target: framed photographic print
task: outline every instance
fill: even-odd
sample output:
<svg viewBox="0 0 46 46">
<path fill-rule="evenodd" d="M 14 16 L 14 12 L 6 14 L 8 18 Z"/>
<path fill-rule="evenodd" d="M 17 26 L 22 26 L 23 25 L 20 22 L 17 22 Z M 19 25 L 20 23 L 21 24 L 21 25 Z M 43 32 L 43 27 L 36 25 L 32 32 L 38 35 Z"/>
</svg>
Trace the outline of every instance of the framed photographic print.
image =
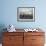
<svg viewBox="0 0 46 46">
<path fill-rule="evenodd" d="M 35 7 L 18 7 L 17 10 L 17 21 L 24 22 L 34 22 L 35 20 Z"/>
</svg>

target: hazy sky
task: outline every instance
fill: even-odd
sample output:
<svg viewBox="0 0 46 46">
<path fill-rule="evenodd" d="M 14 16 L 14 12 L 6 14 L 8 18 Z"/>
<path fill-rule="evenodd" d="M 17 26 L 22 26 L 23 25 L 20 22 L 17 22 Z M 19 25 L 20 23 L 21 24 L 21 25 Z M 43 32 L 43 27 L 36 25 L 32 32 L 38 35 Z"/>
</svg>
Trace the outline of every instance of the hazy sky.
<svg viewBox="0 0 46 46">
<path fill-rule="evenodd" d="M 25 13 L 26 14 L 32 14 L 33 10 L 32 8 L 19 8 L 19 14 L 21 11 L 21 14 Z"/>
</svg>

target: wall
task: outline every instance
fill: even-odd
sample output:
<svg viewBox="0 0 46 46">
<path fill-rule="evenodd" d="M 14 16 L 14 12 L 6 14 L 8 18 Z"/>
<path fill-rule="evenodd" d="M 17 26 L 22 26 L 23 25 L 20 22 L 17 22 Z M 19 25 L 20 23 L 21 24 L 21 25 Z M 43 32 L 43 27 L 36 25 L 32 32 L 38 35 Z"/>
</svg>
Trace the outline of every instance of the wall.
<svg viewBox="0 0 46 46">
<path fill-rule="evenodd" d="M 0 26 L 2 24 L 6 26 L 10 24 L 12 24 L 17 28 L 27 28 L 31 27 L 29 28 L 34 27 L 32 28 L 36 27 L 40 27 L 38 26 L 46 28 L 46 20 L 45 22 L 46 18 L 46 8 L 45 3 L 46 5 L 46 0 L 19 0 L 21 1 L 17 0 L 0 0 L 1 8 L 0 23 Z M 24 6 L 31 7 L 35 7 L 35 22 L 17 22 L 17 7 L 23 7 Z"/>
</svg>

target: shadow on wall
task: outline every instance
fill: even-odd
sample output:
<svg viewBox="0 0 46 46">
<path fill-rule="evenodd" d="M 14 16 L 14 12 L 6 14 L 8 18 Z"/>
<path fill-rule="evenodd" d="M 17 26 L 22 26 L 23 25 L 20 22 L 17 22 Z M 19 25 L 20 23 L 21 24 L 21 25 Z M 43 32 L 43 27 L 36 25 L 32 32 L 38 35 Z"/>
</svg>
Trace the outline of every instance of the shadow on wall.
<svg viewBox="0 0 46 46">
<path fill-rule="evenodd" d="M 2 43 L 2 36 L 3 36 L 2 32 L 4 32 L 7 31 L 2 29 L 6 28 L 4 24 L 0 24 L 0 43 Z"/>
</svg>

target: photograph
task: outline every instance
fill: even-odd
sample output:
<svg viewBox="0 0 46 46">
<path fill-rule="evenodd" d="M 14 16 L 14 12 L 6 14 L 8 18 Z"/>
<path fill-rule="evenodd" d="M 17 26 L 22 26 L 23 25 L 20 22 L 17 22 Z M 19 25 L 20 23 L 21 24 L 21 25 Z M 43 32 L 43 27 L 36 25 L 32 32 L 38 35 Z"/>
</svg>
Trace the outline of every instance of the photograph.
<svg viewBox="0 0 46 46">
<path fill-rule="evenodd" d="M 17 10 L 17 21 L 26 22 L 34 22 L 35 20 L 35 7 L 18 7 Z"/>
</svg>

